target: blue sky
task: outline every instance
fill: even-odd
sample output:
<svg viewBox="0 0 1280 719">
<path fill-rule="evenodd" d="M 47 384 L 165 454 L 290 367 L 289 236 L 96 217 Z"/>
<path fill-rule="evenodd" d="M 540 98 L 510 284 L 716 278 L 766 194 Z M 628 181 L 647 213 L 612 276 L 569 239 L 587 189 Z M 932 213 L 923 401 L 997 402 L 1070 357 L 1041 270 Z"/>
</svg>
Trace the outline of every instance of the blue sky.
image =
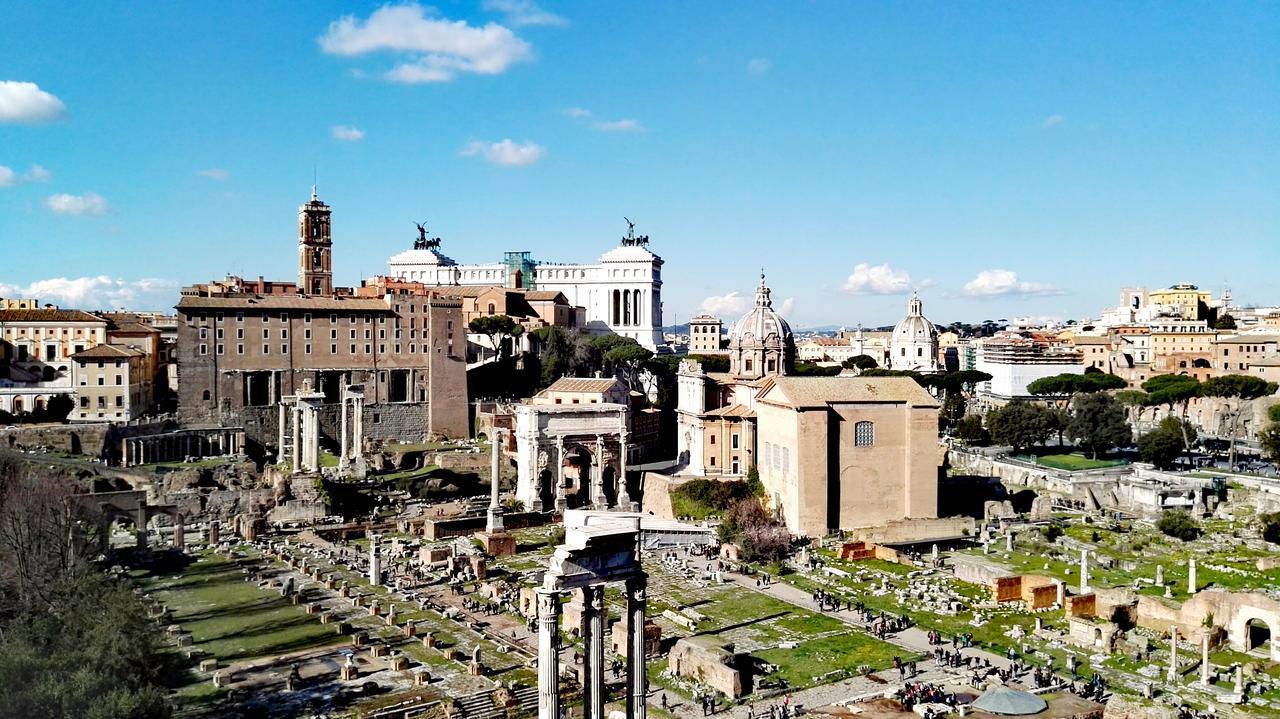
<svg viewBox="0 0 1280 719">
<path fill-rule="evenodd" d="M 519 0 L 471 0 L 421 5 L 330 3 L 158 3 L 144 11 L 109 3 L 7 3 L 0 12 L 0 295 L 32 294 L 68 305 L 171 307 L 179 285 L 233 273 L 287 279 L 295 275 L 296 212 L 317 172 L 321 197 L 335 207 L 336 280 L 344 285 L 385 270 L 385 258 L 409 245 L 422 218 L 459 261 L 489 261 L 514 248 L 551 260 L 590 261 L 616 242 L 629 215 L 665 260 L 666 319 L 685 320 L 702 306 L 733 316 L 749 298 L 762 265 L 794 325 L 884 324 L 902 315 L 909 292 L 918 288 L 934 321 L 1031 316 L 1083 317 L 1117 301 L 1119 287 L 1191 281 L 1260 305 L 1280 303 L 1280 6 L 1273 3 L 532 3 Z"/>
</svg>

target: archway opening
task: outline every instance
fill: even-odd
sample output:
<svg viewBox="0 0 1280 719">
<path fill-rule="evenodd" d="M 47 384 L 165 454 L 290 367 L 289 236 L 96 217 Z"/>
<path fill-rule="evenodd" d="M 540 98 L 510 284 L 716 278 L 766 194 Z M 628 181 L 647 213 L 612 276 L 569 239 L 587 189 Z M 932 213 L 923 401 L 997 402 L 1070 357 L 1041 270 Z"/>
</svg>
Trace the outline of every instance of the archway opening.
<svg viewBox="0 0 1280 719">
<path fill-rule="evenodd" d="M 1245 643 L 1247 650 L 1251 652 L 1256 651 L 1268 652 L 1270 648 L 1271 638 L 1271 631 L 1268 625 L 1260 619 L 1255 618 L 1248 621 L 1246 625 L 1246 632 Z"/>
<path fill-rule="evenodd" d="M 579 507 L 590 504 L 590 491 L 592 467 L 592 459 L 590 451 L 581 446 L 566 448 L 566 453 L 564 473 L 565 479 L 565 493 L 570 507 Z"/>
</svg>

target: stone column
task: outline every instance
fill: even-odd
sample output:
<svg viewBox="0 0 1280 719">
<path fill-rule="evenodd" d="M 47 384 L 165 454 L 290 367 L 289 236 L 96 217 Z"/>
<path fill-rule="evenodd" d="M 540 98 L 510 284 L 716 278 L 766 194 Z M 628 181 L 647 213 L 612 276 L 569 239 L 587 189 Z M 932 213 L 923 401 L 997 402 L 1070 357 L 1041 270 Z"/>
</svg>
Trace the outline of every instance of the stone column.
<svg viewBox="0 0 1280 719">
<path fill-rule="evenodd" d="M 344 392 L 341 399 L 340 418 L 340 424 L 339 428 L 340 434 L 340 460 L 344 465 L 349 456 L 348 445 L 348 411 L 349 399 Z"/>
<path fill-rule="evenodd" d="M 147 514 L 145 506 L 141 506 L 137 509 L 136 522 L 136 546 L 138 550 L 147 550 Z"/>
<path fill-rule="evenodd" d="M 1210 682 L 1210 664 L 1209 660 L 1210 638 L 1207 630 L 1202 633 L 1201 651 L 1202 649 L 1200 680 L 1201 686 L 1208 686 Z"/>
<path fill-rule="evenodd" d="M 1006 552 L 1012 552 L 1013 548 L 1014 540 L 1013 531 L 1007 531 L 1005 535 L 1005 546 Z"/>
<path fill-rule="evenodd" d="M 173 536 L 173 547 L 180 552 L 185 551 L 185 532 L 184 519 L 183 515 L 179 514 L 175 517 Z"/>
<path fill-rule="evenodd" d="M 1164 582 L 1164 578 L 1163 565 L 1157 565 L 1156 569 L 1155 578 L 1155 584 L 1158 586 L 1163 586 Z"/>
<path fill-rule="evenodd" d="M 354 429 L 351 439 L 353 458 L 361 456 L 363 449 L 363 408 L 365 400 L 363 394 L 354 398 L 352 410 L 354 418 Z"/>
<path fill-rule="evenodd" d="M 492 433 L 491 486 L 491 499 L 488 511 L 486 531 L 492 534 L 502 532 L 504 527 L 502 516 L 502 510 L 499 503 L 500 463 L 501 446 L 499 429 L 495 428 Z"/>
<path fill-rule="evenodd" d="M 1090 590 L 1089 586 L 1088 563 L 1088 549 L 1081 549 L 1079 588 L 1080 594 L 1088 594 Z"/>
<path fill-rule="evenodd" d="M 277 463 L 283 463 L 285 459 L 284 453 L 286 444 L 287 430 L 287 410 L 286 405 L 283 401 L 278 404 L 278 426 Z"/>
<path fill-rule="evenodd" d="M 1171 625 L 1170 630 L 1171 634 L 1170 639 L 1171 644 L 1170 649 L 1170 665 L 1167 674 L 1166 681 L 1170 683 L 1176 682 L 1178 674 L 1177 669 L 1177 650 L 1178 630 L 1176 625 Z"/>
<path fill-rule="evenodd" d="M 376 586 L 381 583 L 381 573 L 380 558 L 378 548 L 378 538 L 375 536 L 370 536 L 370 543 L 369 570 L 369 581 L 371 585 Z"/>
<path fill-rule="evenodd" d="M 1198 591 L 1197 586 L 1197 566 L 1195 557 L 1188 560 L 1188 591 L 1190 594 L 1194 594 Z"/>
<path fill-rule="evenodd" d="M 556 454 L 557 468 L 554 475 L 556 484 L 555 491 L 555 511 L 562 514 L 567 508 L 567 498 L 566 494 L 564 468 L 566 456 L 563 437 L 556 437 Z"/>
<path fill-rule="evenodd" d="M 539 719 L 560 719 L 559 674 L 559 621 L 561 610 L 561 605 L 557 591 L 540 587 L 535 590 L 538 621 L 538 659 Z"/>
<path fill-rule="evenodd" d="M 605 719 L 605 687 L 604 676 L 605 670 L 604 637 L 605 626 L 604 585 L 596 585 L 583 588 L 583 630 L 585 659 L 584 664 L 584 719 Z"/>
<path fill-rule="evenodd" d="M 647 578 L 642 574 L 626 579 L 628 626 L 627 686 L 628 686 L 626 715 L 630 719 L 646 719 L 647 680 L 645 648 L 646 592 Z"/>
<path fill-rule="evenodd" d="M 292 408 L 291 412 L 292 416 L 291 427 L 292 436 L 291 455 L 291 470 L 293 474 L 301 473 L 300 440 L 301 435 L 300 420 L 301 413 L 299 405 L 295 404 Z"/>
<path fill-rule="evenodd" d="M 592 464 L 591 490 L 590 494 L 593 507 L 598 510 L 604 510 L 608 508 L 607 497 L 604 492 L 603 481 L 603 473 L 605 458 L 603 435 L 596 435 L 596 449 Z"/>
<path fill-rule="evenodd" d="M 625 412 L 622 416 L 622 425 L 619 437 L 619 471 L 617 481 L 617 487 L 618 509 L 625 511 L 631 511 L 635 509 L 627 488 L 627 471 L 628 435 L 625 424 Z"/>
</svg>

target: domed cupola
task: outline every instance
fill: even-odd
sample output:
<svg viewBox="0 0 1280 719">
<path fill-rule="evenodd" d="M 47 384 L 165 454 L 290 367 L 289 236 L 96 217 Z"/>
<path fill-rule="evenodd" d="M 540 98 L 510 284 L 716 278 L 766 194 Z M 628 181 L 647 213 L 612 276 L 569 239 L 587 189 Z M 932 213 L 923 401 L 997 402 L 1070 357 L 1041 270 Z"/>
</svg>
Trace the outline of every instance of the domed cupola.
<svg viewBox="0 0 1280 719">
<path fill-rule="evenodd" d="M 753 306 L 734 326 L 729 340 L 730 360 L 730 372 L 736 379 L 757 379 L 767 376 L 786 373 L 794 357 L 794 341 L 791 328 L 784 318 L 773 309 L 770 289 L 765 282 L 765 277 L 762 271 Z"/>
<path fill-rule="evenodd" d="M 890 367 L 895 370 L 911 370 L 923 372 L 938 372 L 938 330 L 923 314 L 921 301 L 914 293 L 908 304 L 908 313 L 894 328 L 891 339 L 890 356 Z"/>
</svg>

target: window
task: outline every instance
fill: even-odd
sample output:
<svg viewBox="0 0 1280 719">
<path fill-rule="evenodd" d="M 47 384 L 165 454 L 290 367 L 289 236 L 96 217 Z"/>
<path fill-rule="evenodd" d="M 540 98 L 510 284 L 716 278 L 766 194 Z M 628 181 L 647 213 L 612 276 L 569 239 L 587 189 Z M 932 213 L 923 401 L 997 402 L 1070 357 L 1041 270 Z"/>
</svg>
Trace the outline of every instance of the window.
<svg viewBox="0 0 1280 719">
<path fill-rule="evenodd" d="M 789 447 L 782 447 L 782 464 L 781 469 L 785 474 L 789 469 Z"/>
<path fill-rule="evenodd" d="M 106 407 L 106 400 L 105 396 L 99 396 L 97 399 L 97 408 L 101 409 Z"/>
<path fill-rule="evenodd" d="M 115 406 L 118 408 L 123 406 L 123 396 L 115 396 Z"/>
<path fill-rule="evenodd" d="M 872 446 L 874 443 L 874 424 L 869 421 L 860 421 L 855 423 L 854 432 L 854 442 L 855 446 Z"/>
<path fill-rule="evenodd" d="M 97 382 L 98 386 L 104 386 L 105 384 L 105 377 L 101 376 L 97 377 Z"/>
<path fill-rule="evenodd" d="M 116 380 L 115 384 L 118 386 L 123 385 L 123 376 L 118 374 L 117 374 L 115 380 L 116 378 Z"/>
<path fill-rule="evenodd" d="M 225 345 L 218 343 L 216 349 L 217 355 L 221 355 L 225 354 Z"/>
<path fill-rule="evenodd" d="M 288 315 L 287 314 L 282 312 L 280 315 L 280 322 L 283 323 L 287 323 L 288 319 Z"/>
<path fill-rule="evenodd" d="M 205 389 L 202 393 L 202 398 L 204 401 L 208 401 L 211 399 L 211 395 L 210 390 Z"/>
<path fill-rule="evenodd" d="M 244 320 L 244 313 L 239 311 L 236 315 L 236 321 L 239 322 L 243 322 Z"/>
<path fill-rule="evenodd" d="M 264 343 L 262 346 L 262 354 L 264 355 L 268 355 L 269 353 L 269 344 Z"/>
<path fill-rule="evenodd" d="M 207 353 L 207 344 L 201 344 L 199 348 L 199 354 L 202 355 L 206 355 Z"/>
<path fill-rule="evenodd" d="M 308 343 L 304 345 L 304 354 L 310 355 L 312 352 L 312 344 Z"/>
<path fill-rule="evenodd" d="M 310 323 L 312 319 L 312 317 L 310 313 L 305 313 L 303 317 L 304 324 L 305 323 Z"/>
<path fill-rule="evenodd" d="M 337 353 L 337 345 L 335 344 L 331 344 L 330 347 L 330 353 L 336 355 Z"/>
<path fill-rule="evenodd" d="M 264 327 L 263 332 L 263 339 L 270 339 L 270 330 Z"/>
<path fill-rule="evenodd" d="M 716 464 L 716 459 L 713 455 L 711 458 L 710 456 L 710 466 L 715 468 Z"/>
<path fill-rule="evenodd" d="M 731 449 L 739 449 L 739 434 L 734 432 L 731 436 Z"/>
<path fill-rule="evenodd" d="M 244 337 L 244 329 L 242 328 L 237 328 L 236 333 L 236 338 L 239 339 L 243 339 Z"/>
<path fill-rule="evenodd" d="M 88 408 L 89 404 L 88 397 L 82 396 L 80 399 L 80 408 Z"/>
<path fill-rule="evenodd" d="M 751 372 L 753 369 L 753 362 L 750 358 L 745 360 L 744 371 L 747 372 Z"/>
<path fill-rule="evenodd" d="M 280 354 L 285 355 L 289 354 L 288 353 L 289 348 L 287 344 L 283 344 L 279 347 L 281 348 Z"/>
<path fill-rule="evenodd" d="M 716 442 L 716 435 L 712 434 L 714 435 L 710 435 L 710 444 L 715 446 Z"/>
<path fill-rule="evenodd" d="M 207 328 L 201 327 L 199 330 L 199 339 L 207 339 Z"/>
<path fill-rule="evenodd" d="M 244 345 L 242 344 L 238 344 L 237 347 L 237 354 L 239 355 L 243 355 L 244 353 Z"/>
</svg>

